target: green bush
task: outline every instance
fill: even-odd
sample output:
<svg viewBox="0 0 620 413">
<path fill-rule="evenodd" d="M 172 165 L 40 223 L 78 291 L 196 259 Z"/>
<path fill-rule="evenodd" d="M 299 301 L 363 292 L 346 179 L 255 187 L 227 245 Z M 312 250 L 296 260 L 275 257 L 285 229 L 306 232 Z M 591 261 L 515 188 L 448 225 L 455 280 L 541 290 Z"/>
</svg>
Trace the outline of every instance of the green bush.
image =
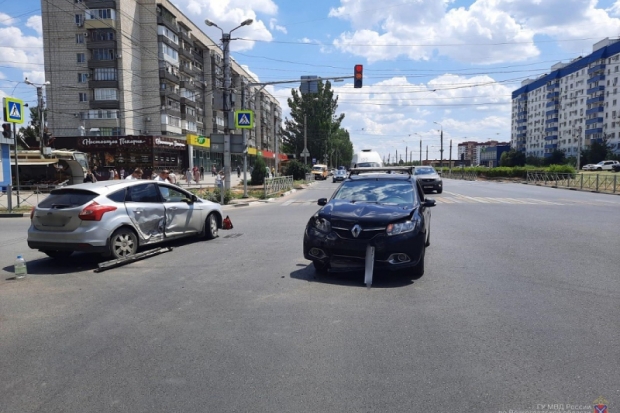
<svg viewBox="0 0 620 413">
<path fill-rule="evenodd" d="M 292 175 L 294 180 L 305 180 L 305 175 L 311 171 L 310 166 L 304 164 L 296 160 L 289 161 L 289 163 L 285 171 L 285 175 L 288 176 Z"/>
<path fill-rule="evenodd" d="M 263 185 L 264 183 L 266 172 L 266 165 L 264 160 L 262 157 L 258 156 L 252 170 L 251 179 L 251 185 Z"/>
</svg>

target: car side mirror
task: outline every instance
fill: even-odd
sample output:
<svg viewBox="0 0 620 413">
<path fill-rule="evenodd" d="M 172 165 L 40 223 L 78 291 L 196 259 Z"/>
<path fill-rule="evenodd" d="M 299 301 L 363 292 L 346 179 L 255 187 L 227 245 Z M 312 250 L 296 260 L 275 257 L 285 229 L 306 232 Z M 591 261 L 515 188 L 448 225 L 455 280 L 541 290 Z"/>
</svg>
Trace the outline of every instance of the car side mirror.
<svg viewBox="0 0 620 413">
<path fill-rule="evenodd" d="M 327 204 L 327 198 L 320 198 L 317 203 L 319 206 L 323 206 Z"/>
<path fill-rule="evenodd" d="M 426 207 L 432 207 L 436 206 L 436 202 L 435 199 L 430 198 L 426 198 L 423 205 Z"/>
<path fill-rule="evenodd" d="M 442 174 L 442 173 L 443 172 L 439 171 L 437 172 L 440 177 Z"/>
<path fill-rule="evenodd" d="M 198 201 L 198 197 L 194 194 L 192 194 L 191 199 L 192 202 L 196 202 Z"/>
</svg>

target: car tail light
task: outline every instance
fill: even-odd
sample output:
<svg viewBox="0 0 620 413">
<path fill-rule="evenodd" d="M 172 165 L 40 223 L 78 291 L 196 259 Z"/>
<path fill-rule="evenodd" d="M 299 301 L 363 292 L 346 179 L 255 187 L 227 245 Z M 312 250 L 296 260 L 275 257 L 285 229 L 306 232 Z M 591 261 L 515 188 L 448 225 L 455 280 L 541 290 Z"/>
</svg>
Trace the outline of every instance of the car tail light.
<svg viewBox="0 0 620 413">
<path fill-rule="evenodd" d="M 30 213 L 30 219 L 32 220 L 34 215 L 35 209 L 35 207 L 32 207 Z"/>
<path fill-rule="evenodd" d="M 104 205 L 100 205 L 96 202 L 93 202 L 87 206 L 80 212 L 79 217 L 81 220 L 96 221 L 100 221 L 102 217 L 106 212 L 114 211 L 118 208 L 116 206 Z"/>
</svg>

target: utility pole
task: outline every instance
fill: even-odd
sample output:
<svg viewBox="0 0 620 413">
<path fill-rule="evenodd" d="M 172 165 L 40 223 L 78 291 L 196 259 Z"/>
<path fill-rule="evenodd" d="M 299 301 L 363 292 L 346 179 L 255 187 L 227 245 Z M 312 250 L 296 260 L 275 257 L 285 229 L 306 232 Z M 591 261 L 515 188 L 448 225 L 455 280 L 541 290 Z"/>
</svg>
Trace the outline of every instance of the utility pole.
<svg viewBox="0 0 620 413">
<path fill-rule="evenodd" d="M 452 141 L 450 138 L 449 151 L 449 168 L 451 174 L 452 168 Z"/>
<path fill-rule="evenodd" d="M 419 160 L 421 166 L 422 164 L 422 139 L 420 139 L 420 151 Z"/>
<path fill-rule="evenodd" d="M 426 161 L 430 160 L 428 158 L 428 144 L 426 147 Z"/>
</svg>

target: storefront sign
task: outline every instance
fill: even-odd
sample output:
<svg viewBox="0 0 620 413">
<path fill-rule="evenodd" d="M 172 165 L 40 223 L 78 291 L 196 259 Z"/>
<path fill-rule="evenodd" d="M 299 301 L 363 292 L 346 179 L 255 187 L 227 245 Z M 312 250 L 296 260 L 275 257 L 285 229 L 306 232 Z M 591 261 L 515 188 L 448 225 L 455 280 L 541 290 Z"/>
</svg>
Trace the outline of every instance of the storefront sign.
<svg viewBox="0 0 620 413">
<path fill-rule="evenodd" d="M 135 146 L 148 145 L 149 141 L 145 138 L 135 137 L 91 137 L 87 138 L 82 138 L 78 140 L 78 146 L 85 148 L 109 148 L 121 146 Z"/>
<path fill-rule="evenodd" d="M 210 138 L 200 135 L 194 135 L 191 134 L 187 135 L 187 140 L 189 144 L 193 146 L 209 148 L 210 146 Z"/>
<path fill-rule="evenodd" d="M 165 140 L 161 138 L 155 138 L 154 144 L 158 146 L 165 146 L 167 147 L 181 149 L 186 148 L 187 145 L 185 143 L 179 142 L 175 140 Z"/>
</svg>

